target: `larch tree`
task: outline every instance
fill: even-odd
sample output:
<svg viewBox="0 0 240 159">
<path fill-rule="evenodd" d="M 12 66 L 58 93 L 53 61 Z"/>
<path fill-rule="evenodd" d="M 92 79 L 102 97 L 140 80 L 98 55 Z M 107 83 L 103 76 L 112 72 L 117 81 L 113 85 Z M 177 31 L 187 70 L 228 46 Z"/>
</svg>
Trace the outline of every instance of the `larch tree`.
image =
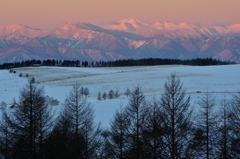
<svg viewBox="0 0 240 159">
<path fill-rule="evenodd" d="M 129 96 L 129 102 L 124 109 L 121 109 L 115 113 L 114 119 L 111 123 L 111 127 L 109 131 L 105 134 L 106 138 L 105 143 L 105 156 L 108 158 L 116 158 L 121 159 L 125 158 L 134 159 L 147 158 L 146 154 L 144 150 L 144 143 L 143 134 L 144 128 L 147 124 L 147 117 L 148 111 L 144 95 L 140 88 L 141 87 L 136 87 Z"/>
<path fill-rule="evenodd" d="M 143 137 L 143 131 L 145 127 L 147 124 L 147 118 L 148 110 L 147 108 L 148 106 L 145 99 L 145 96 L 139 86 L 138 85 L 132 92 L 129 97 L 129 103 L 126 107 L 126 112 L 129 119 L 127 119 L 131 121 L 128 129 L 129 133 L 128 135 L 130 136 L 128 139 L 130 146 L 129 153 L 129 157 L 134 159 L 145 158 L 147 157 L 143 148 L 144 148 Z"/>
<path fill-rule="evenodd" d="M 218 114 L 219 114 L 219 118 L 217 130 L 217 152 L 218 156 L 217 158 L 227 159 L 231 159 L 235 158 L 233 156 L 231 144 L 231 130 L 230 117 L 231 113 L 229 108 L 230 108 L 231 105 L 229 101 L 224 97 L 224 98 L 221 102 L 221 107 Z"/>
<path fill-rule="evenodd" d="M 125 109 L 126 111 L 126 109 L 121 106 L 120 109 L 115 112 L 114 118 L 110 123 L 110 130 L 105 132 L 105 142 L 103 151 L 104 155 L 104 158 L 115 159 L 123 159 L 128 157 L 128 152 L 130 148 L 129 142 L 128 141 L 129 133 L 128 129 L 131 122 L 127 116 Z"/>
<path fill-rule="evenodd" d="M 163 154 L 163 158 L 169 158 L 173 159 L 180 158 L 185 158 L 186 152 L 186 148 L 188 145 L 191 135 L 192 124 L 191 119 L 190 100 L 190 96 L 186 97 L 186 92 L 180 80 L 176 76 L 176 74 L 171 74 L 171 75 L 166 83 L 165 81 L 164 87 L 164 91 L 161 97 L 160 106 L 161 116 L 161 121 L 163 124 L 164 129 L 163 138 L 163 143 L 164 149 Z"/>
<path fill-rule="evenodd" d="M 200 109 L 197 119 L 197 126 L 196 130 L 198 131 L 197 135 L 201 137 L 202 138 L 197 138 L 199 139 L 195 146 L 197 151 L 196 155 L 200 158 L 205 158 L 207 159 L 212 158 L 216 158 L 217 153 L 217 127 L 218 119 L 216 113 L 214 109 L 215 103 L 215 98 L 212 96 L 207 92 L 198 102 Z"/>
<path fill-rule="evenodd" d="M 43 158 L 44 154 L 44 148 L 43 146 L 47 138 L 49 133 L 52 129 L 52 120 L 53 122 L 52 114 L 45 99 L 45 93 L 43 87 L 40 87 L 36 84 L 29 81 L 20 91 L 19 102 L 15 102 L 13 106 L 9 116 L 5 116 L 7 121 L 10 126 L 14 140 L 13 139 L 14 143 L 12 153 L 12 158 Z"/>
<path fill-rule="evenodd" d="M 57 121 L 52 132 L 50 134 L 45 146 L 46 148 L 46 158 L 56 158 L 60 159 L 71 158 L 76 158 L 77 154 L 76 156 L 75 147 L 72 145 L 75 145 L 72 134 L 71 123 L 70 119 L 68 115 L 65 111 L 62 111 L 59 115 L 57 119 Z"/>
<path fill-rule="evenodd" d="M 144 150 L 148 158 L 156 159 L 163 158 L 162 153 L 164 149 L 163 142 L 163 137 L 164 129 L 163 122 L 161 122 L 161 115 L 159 106 L 159 102 L 155 99 L 150 103 L 149 102 L 150 107 L 148 107 L 148 110 L 146 126 L 144 127 L 143 134 Z"/>
<path fill-rule="evenodd" d="M 0 123 L 0 158 L 6 158 L 4 159 L 12 158 L 12 152 L 14 140 L 12 133 L 13 131 L 10 126 L 8 121 L 10 117 L 9 116 L 8 109 L 6 108 L 2 110 L 1 118 Z"/>
<path fill-rule="evenodd" d="M 79 158 L 86 159 L 97 158 L 99 150 L 101 144 L 100 135 L 100 129 L 99 125 L 95 125 L 93 119 L 94 121 L 94 112 L 92 107 L 87 101 L 86 95 L 82 94 L 82 89 L 79 84 L 75 84 L 69 94 L 66 98 L 61 115 L 55 128 L 55 132 L 53 135 L 53 139 L 59 137 L 55 136 L 54 138 L 54 134 L 62 136 L 64 141 L 61 142 L 62 146 L 61 147 L 66 151 L 65 153 L 69 158 L 69 154 L 73 158 Z"/>
<path fill-rule="evenodd" d="M 234 158 L 240 158 L 240 93 L 237 93 L 239 94 L 233 96 L 231 106 L 230 120 L 231 130 L 231 143 L 232 147 L 231 148 L 232 154 Z"/>
</svg>

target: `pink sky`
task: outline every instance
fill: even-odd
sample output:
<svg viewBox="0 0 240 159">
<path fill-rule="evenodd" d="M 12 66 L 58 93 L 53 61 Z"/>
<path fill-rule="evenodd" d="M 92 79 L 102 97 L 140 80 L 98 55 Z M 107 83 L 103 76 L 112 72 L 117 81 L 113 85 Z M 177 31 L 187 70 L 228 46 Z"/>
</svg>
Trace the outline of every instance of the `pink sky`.
<svg viewBox="0 0 240 159">
<path fill-rule="evenodd" d="M 152 24 L 156 22 L 165 22 L 180 23 L 178 22 L 196 23 L 206 25 L 221 24 L 226 25 L 240 23 L 240 0 L 0 0 L 0 25 L 5 24 L 21 24 L 30 26 L 36 28 L 50 29 L 62 26 L 64 24 L 70 22 L 87 22 L 98 25 L 104 22 L 114 21 L 118 21 L 122 19 L 129 18 L 137 19 Z"/>
</svg>

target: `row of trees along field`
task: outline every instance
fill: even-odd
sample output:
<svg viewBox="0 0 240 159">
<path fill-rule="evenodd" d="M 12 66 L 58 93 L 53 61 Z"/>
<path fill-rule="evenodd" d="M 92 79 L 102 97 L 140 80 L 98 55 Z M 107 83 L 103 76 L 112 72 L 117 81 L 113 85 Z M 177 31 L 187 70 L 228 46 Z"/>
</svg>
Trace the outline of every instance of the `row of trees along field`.
<svg viewBox="0 0 240 159">
<path fill-rule="evenodd" d="M 171 59 L 151 58 L 146 58 L 142 59 L 128 59 L 112 61 L 97 61 L 93 62 L 76 60 L 57 60 L 51 59 L 40 61 L 42 60 L 30 60 L 19 62 L 10 63 L 6 63 L 0 64 L 0 69 L 6 69 L 18 67 L 26 67 L 39 65 L 40 66 L 53 66 L 72 67 L 110 67 L 131 66 L 143 66 L 164 65 L 174 65 L 172 64 L 185 65 L 205 66 L 210 65 L 221 65 L 232 64 L 235 62 L 225 61 L 221 61 L 216 59 L 208 58 L 199 58 L 186 60 L 176 59 Z"/>
<path fill-rule="evenodd" d="M 72 159 L 95 159 L 99 158 L 104 159 L 170 159 L 184 158 L 195 159 L 204 158 L 211 159 L 215 158 L 232 159 L 240 158 L 240 95 L 234 95 L 231 100 L 223 99 L 222 103 L 217 105 L 219 109 L 214 108 L 216 103 L 211 95 L 205 94 L 198 102 L 199 111 L 193 112 L 190 106 L 190 96 L 187 96 L 180 80 L 175 74 L 171 74 L 170 78 L 165 82 L 163 95 L 158 100 L 146 101 L 144 94 L 139 87 L 134 88 L 129 96 L 129 102 L 127 106 L 122 106 L 116 112 L 108 130 L 102 130 L 99 124 L 94 123 L 94 111 L 91 105 L 87 102 L 87 98 L 81 94 L 81 90 L 79 85 L 74 85 L 61 108 L 58 112 L 53 111 L 46 100 L 43 88 L 31 81 L 20 91 L 20 96 L 19 101 L 14 103 L 11 107 L 2 110 L 0 129 L 0 152 L 1 158 L 34 159 L 38 158 L 61 159 L 71 158 Z"/>
</svg>

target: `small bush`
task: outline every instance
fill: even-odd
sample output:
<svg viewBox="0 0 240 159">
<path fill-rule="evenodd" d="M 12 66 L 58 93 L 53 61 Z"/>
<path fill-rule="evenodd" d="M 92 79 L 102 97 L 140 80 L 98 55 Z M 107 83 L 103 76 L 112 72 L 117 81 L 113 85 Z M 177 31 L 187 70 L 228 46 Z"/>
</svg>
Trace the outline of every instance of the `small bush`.
<svg viewBox="0 0 240 159">
<path fill-rule="evenodd" d="M 107 97 L 107 94 L 108 93 L 104 92 L 102 97 L 105 101 Z"/>
<path fill-rule="evenodd" d="M 7 106 L 8 105 L 4 102 L 1 102 L 0 107 L 1 110 L 5 110 Z"/>
<path fill-rule="evenodd" d="M 120 93 L 119 93 L 118 89 L 117 89 L 114 94 L 115 99 L 116 98 L 119 98 L 120 97 Z"/>
<path fill-rule="evenodd" d="M 113 99 L 115 95 L 114 91 L 112 90 L 110 90 L 108 94 L 108 98 L 111 99 Z"/>
<path fill-rule="evenodd" d="M 35 78 L 33 76 L 32 79 L 30 81 L 31 83 L 35 83 Z"/>
<path fill-rule="evenodd" d="M 127 87 L 127 89 L 124 94 L 125 95 L 128 97 L 131 93 L 131 92 Z"/>
<path fill-rule="evenodd" d="M 101 92 L 98 93 L 98 98 L 97 98 L 99 101 L 102 100 Z"/>
</svg>

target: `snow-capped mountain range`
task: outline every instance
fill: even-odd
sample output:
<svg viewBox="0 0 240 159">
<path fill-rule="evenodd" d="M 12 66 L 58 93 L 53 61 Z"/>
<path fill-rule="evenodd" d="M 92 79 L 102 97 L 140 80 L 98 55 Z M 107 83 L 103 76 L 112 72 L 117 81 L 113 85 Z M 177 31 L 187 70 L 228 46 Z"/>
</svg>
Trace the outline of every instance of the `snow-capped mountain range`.
<svg viewBox="0 0 240 159">
<path fill-rule="evenodd" d="M 97 60 L 112 60 L 132 58 L 164 58 L 185 59 L 210 57 L 222 60 L 228 60 L 240 62 L 240 24 L 236 24 L 228 26 L 217 26 L 207 27 L 185 23 L 175 24 L 166 22 L 162 23 L 158 22 L 152 25 L 137 20 L 129 19 L 125 19 L 120 21 L 108 23 L 101 26 L 85 23 L 69 23 L 61 27 L 55 29 L 49 30 L 34 29 L 23 25 L 10 25 L 0 26 L 0 63 L 36 59 L 44 60 L 44 59 Z"/>
</svg>

